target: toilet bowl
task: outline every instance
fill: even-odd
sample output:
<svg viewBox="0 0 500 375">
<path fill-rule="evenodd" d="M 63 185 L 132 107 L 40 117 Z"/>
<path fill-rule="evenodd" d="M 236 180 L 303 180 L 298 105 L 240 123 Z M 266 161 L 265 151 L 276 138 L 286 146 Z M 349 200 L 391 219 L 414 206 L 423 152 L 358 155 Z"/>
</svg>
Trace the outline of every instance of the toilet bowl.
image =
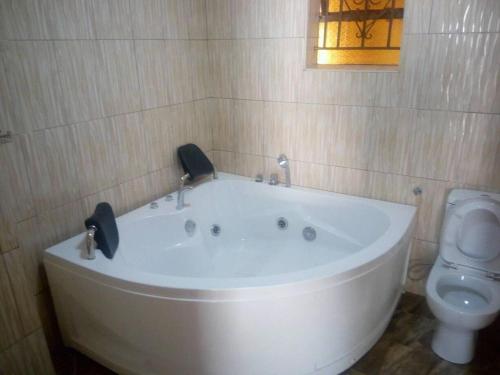
<svg viewBox="0 0 500 375">
<path fill-rule="evenodd" d="M 441 357 L 451 362 L 463 364 L 472 360 L 478 331 L 492 323 L 498 315 L 500 308 L 500 195 L 467 190 L 453 190 L 449 196 L 440 241 L 439 255 L 431 270 L 426 286 L 426 296 L 429 307 L 439 322 L 433 337 L 432 350 Z"/>
</svg>

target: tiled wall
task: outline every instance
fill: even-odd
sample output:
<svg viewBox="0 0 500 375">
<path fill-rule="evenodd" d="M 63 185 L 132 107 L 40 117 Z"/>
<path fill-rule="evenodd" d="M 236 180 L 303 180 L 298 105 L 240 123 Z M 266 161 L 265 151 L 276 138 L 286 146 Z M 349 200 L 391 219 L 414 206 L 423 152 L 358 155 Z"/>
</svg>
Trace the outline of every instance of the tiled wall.
<svg viewBox="0 0 500 375">
<path fill-rule="evenodd" d="M 40 266 L 41 250 L 82 230 L 82 221 L 100 200 L 110 201 L 119 215 L 174 188 L 179 172 L 174 153 L 175 147 L 190 140 L 209 152 L 219 169 L 251 176 L 259 172 L 279 172 L 275 158 L 282 151 L 292 159 L 292 182 L 305 186 L 417 205 L 419 209 L 418 224 L 413 243 L 413 263 L 431 263 L 435 257 L 445 195 L 454 186 L 500 191 L 500 43 L 500 2 L 496 0 L 407 0 L 401 68 L 398 72 L 364 72 L 305 70 L 305 35 L 308 0 L 0 0 L 0 128 L 14 131 L 14 142 L 0 147 L 0 369 L 8 373 L 53 373 L 47 349 L 57 347 L 57 334 L 46 283 Z M 424 280 L 407 283 L 410 290 L 422 292 Z M 411 275 L 425 278 L 426 267 L 416 267 Z M 423 195 L 415 197 L 411 190 L 420 185 Z"/>
<path fill-rule="evenodd" d="M 111 202 L 118 215 L 174 189 L 180 172 L 176 164 L 175 147 L 190 140 L 208 151 L 211 147 L 210 108 L 205 0 L 0 0 L 0 130 L 10 130 L 15 134 L 13 143 L 0 145 L 0 374 L 53 374 L 48 348 L 57 348 L 58 338 L 45 277 L 41 265 L 41 253 L 45 248 L 83 230 L 83 221 L 99 201 L 106 200 Z"/>
<path fill-rule="evenodd" d="M 419 207 L 418 223 L 413 242 L 411 276 L 419 281 L 408 280 L 407 289 L 423 294 L 428 267 L 418 263 L 433 263 L 436 254 L 445 198 L 451 188 L 460 186 L 500 192 L 500 0 L 406 0 L 405 31 L 400 69 L 396 72 L 376 71 L 333 71 L 305 69 L 305 35 L 309 0 L 207 0 L 208 44 L 214 113 L 213 157 L 220 170 L 252 176 L 259 172 L 280 172 L 275 159 L 280 152 L 286 153 L 291 160 L 293 184 L 411 204 Z M 418 185 L 424 192 L 416 197 L 411 191 Z"/>
</svg>

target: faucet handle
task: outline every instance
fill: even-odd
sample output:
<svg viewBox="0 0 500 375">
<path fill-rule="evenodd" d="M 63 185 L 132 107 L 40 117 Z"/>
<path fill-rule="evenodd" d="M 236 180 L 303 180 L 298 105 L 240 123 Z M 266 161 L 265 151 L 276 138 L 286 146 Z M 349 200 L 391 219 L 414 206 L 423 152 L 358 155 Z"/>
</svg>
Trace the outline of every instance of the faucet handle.
<svg viewBox="0 0 500 375">
<path fill-rule="evenodd" d="M 278 185 L 279 183 L 279 178 L 277 173 L 274 173 L 270 175 L 270 177 L 269 184 L 272 185 Z"/>
</svg>

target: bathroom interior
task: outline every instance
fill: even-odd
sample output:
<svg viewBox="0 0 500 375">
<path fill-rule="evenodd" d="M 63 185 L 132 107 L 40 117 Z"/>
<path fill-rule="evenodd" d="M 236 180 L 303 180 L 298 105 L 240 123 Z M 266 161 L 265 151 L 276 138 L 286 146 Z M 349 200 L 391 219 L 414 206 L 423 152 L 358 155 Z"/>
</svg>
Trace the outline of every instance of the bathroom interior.
<svg viewBox="0 0 500 375">
<path fill-rule="evenodd" d="M 0 0 L 0 374 L 337 374 L 500 374 L 500 207 L 500 0 Z M 101 243 L 111 222 L 118 242 L 108 255 Z M 107 209 L 107 223 L 99 222 L 99 209 Z M 97 226 L 84 224 L 97 217 Z"/>
</svg>

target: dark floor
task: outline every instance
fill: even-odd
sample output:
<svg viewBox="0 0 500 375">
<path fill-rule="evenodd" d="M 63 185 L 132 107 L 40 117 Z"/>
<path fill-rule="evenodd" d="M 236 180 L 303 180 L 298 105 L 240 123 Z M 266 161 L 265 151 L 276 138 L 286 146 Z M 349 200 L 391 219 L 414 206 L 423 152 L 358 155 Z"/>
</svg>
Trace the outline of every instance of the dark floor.
<svg viewBox="0 0 500 375">
<path fill-rule="evenodd" d="M 391 322 L 385 333 L 375 346 L 358 362 L 350 369 L 342 374 L 347 375 L 397 374 L 406 375 L 436 375 L 441 374 L 451 375 L 468 374 L 466 375 L 500 375 L 500 319 L 487 328 L 480 332 L 475 358 L 469 365 L 455 365 L 441 359 L 433 353 L 430 347 L 433 329 L 435 321 L 426 304 L 425 298 L 407 292 L 403 296 Z M 65 375 L 110 375 L 114 373 L 75 351 L 69 350 L 64 361 L 55 361 L 58 374 Z"/>
</svg>

